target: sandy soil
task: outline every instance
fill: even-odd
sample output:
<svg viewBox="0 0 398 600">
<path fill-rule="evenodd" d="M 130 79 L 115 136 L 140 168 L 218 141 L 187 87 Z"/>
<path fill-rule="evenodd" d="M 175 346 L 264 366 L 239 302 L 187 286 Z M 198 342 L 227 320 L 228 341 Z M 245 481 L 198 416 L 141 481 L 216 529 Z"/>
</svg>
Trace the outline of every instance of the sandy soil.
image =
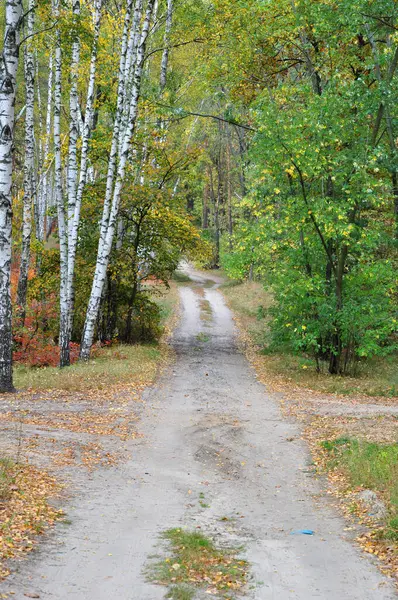
<svg viewBox="0 0 398 600">
<path fill-rule="evenodd" d="M 233 319 L 217 289 L 219 278 L 212 285 L 205 276 L 191 270 L 189 274 L 196 283 L 181 287 L 182 311 L 181 321 L 171 342 L 177 354 L 176 362 L 145 395 L 139 428 L 145 437 L 124 444 L 132 458 L 108 469 L 99 469 L 75 482 L 75 496 L 67 509 L 68 525 L 60 524 L 47 542 L 40 546 L 3 585 L 2 592 L 15 591 L 13 598 L 39 597 L 48 600 L 157 600 L 165 597 L 165 589 L 148 582 L 144 572 L 150 556 L 162 552 L 161 531 L 176 526 L 198 528 L 221 544 L 243 546 L 242 554 L 251 564 L 250 584 L 243 597 L 258 600 L 310 600 L 390 600 L 398 597 L 392 583 L 379 572 L 374 562 L 352 543 L 346 525 L 322 490 L 324 482 L 315 477 L 308 451 L 296 421 L 282 418 L 278 403 L 257 380 L 255 373 L 238 349 Z M 211 309 L 204 320 L 201 310 L 202 299 L 207 300 Z M 314 535 L 291 534 L 300 529 L 314 530 Z"/>
</svg>

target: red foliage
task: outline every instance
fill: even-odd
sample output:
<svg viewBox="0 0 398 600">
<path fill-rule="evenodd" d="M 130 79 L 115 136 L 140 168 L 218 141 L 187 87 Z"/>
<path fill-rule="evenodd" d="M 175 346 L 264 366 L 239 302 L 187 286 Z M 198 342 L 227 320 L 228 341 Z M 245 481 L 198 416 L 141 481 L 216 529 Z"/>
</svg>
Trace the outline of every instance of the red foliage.
<svg viewBox="0 0 398 600">
<path fill-rule="evenodd" d="M 45 344 L 41 338 L 38 336 L 31 340 L 26 343 L 27 340 L 19 338 L 19 341 L 15 336 L 14 340 L 20 344 L 20 348 L 13 353 L 14 361 L 32 367 L 36 367 L 57 366 L 59 363 L 59 347 L 52 343 Z M 75 343 L 70 343 L 70 355 L 71 363 L 77 362 L 79 354 L 79 344 Z"/>
<path fill-rule="evenodd" d="M 14 352 L 14 361 L 22 363 L 31 366 L 56 366 L 59 361 L 59 352 L 54 339 L 54 334 L 57 330 L 57 317 L 56 296 L 50 294 L 45 300 L 41 301 L 34 300 L 28 305 L 24 326 L 18 328 L 17 322 L 14 338 L 15 349 Z M 73 350 L 72 355 L 78 354 L 76 350 Z"/>
</svg>

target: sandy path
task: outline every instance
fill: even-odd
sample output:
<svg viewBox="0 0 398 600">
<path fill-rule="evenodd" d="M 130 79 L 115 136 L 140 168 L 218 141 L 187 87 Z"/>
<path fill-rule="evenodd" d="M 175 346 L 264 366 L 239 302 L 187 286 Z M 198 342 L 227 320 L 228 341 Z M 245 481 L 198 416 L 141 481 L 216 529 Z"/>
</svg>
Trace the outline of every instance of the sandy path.
<svg viewBox="0 0 398 600">
<path fill-rule="evenodd" d="M 320 493 L 320 483 L 313 477 L 308 453 L 296 423 L 282 419 L 277 402 L 265 392 L 245 358 L 236 348 L 233 320 L 216 287 L 200 287 L 201 274 L 194 272 L 198 288 L 187 286 L 181 288 L 183 308 L 181 323 L 174 336 L 173 343 L 177 353 L 177 361 L 156 387 L 148 391 L 140 430 L 145 434 L 145 441 L 134 449 L 131 461 L 114 468 L 96 471 L 86 482 L 68 510 L 69 525 L 59 525 L 49 542 L 41 546 L 4 585 L 4 591 L 15 590 L 14 598 L 24 600 L 26 592 L 47 600 L 153 600 L 165 598 L 165 590 L 146 581 L 142 571 L 149 556 L 159 551 L 161 531 L 176 526 L 199 527 L 222 543 L 244 545 L 244 554 L 252 566 L 251 588 L 244 597 L 254 599 L 386 600 L 398 597 L 390 582 L 379 573 L 375 565 L 349 541 L 344 523 Z M 201 320 L 200 306 L 203 294 L 212 309 L 206 320 Z M 316 531 L 314 536 L 291 535 L 291 531 L 304 528 Z"/>
</svg>

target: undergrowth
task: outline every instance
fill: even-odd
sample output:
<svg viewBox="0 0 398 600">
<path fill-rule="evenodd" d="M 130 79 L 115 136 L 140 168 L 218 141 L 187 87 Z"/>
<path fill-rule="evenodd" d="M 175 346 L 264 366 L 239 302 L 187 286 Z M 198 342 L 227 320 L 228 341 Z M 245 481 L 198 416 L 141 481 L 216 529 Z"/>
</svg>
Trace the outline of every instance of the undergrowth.
<svg viewBox="0 0 398 600">
<path fill-rule="evenodd" d="M 272 296 L 259 282 L 248 282 L 242 283 L 228 282 L 221 288 L 232 310 L 238 315 L 241 325 L 257 349 L 259 354 L 264 354 L 262 364 L 266 378 L 270 379 L 275 378 L 282 379 L 288 383 L 321 392 L 347 395 L 356 394 L 370 396 L 394 397 L 398 395 L 398 380 L 397 355 L 380 358 L 375 358 L 357 363 L 355 376 L 340 376 L 327 374 L 327 365 L 320 363 L 321 372 L 318 373 L 313 358 L 305 355 L 296 355 L 283 348 L 270 348 L 270 340 L 268 310 L 272 305 Z"/>
</svg>

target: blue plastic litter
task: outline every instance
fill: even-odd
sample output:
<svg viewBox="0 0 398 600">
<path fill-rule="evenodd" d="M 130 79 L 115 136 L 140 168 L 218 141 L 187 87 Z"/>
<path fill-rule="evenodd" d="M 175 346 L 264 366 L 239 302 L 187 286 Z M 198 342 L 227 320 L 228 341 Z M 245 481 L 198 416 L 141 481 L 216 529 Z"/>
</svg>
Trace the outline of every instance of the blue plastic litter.
<svg viewBox="0 0 398 600">
<path fill-rule="evenodd" d="M 299 530 L 293 531 L 292 530 L 291 535 L 299 534 L 306 535 L 314 535 L 315 532 L 313 530 L 307 529 L 301 529 L 303 530 Z"/>
</svg>

